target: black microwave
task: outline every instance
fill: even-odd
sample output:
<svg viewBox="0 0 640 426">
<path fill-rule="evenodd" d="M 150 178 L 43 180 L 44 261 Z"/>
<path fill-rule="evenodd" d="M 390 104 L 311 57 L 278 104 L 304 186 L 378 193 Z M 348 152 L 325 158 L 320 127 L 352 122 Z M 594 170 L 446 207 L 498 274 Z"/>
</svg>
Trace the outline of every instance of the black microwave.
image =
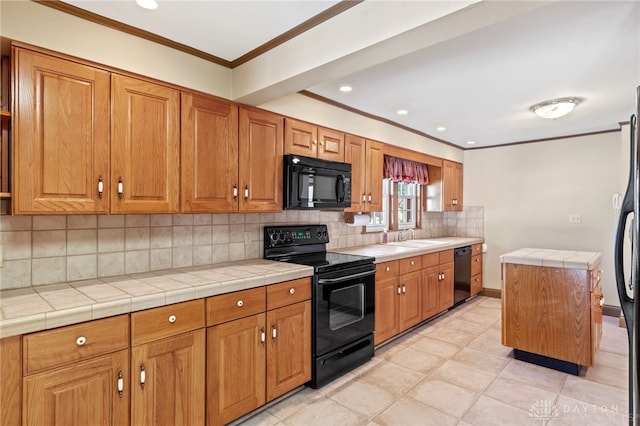
<svg viewBox="0 0 640 426">
<path fill-rule="evenodd" d="M 284 155 L 284 188 L 283 193 L 284 197 L 284 209 L 307 209 L 340 210 L 351 207 L 351 164 L 294 155 Z"/>
</svg>

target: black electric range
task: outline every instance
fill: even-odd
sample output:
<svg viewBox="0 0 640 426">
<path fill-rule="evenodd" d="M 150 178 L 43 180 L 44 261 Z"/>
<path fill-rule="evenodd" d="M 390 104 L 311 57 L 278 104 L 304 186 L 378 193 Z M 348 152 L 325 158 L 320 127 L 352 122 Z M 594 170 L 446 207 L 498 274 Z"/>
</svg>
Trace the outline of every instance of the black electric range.
<svg viewBox="0 0 640 426">
<path fill-rule="evenodd" d="M 267 259 L 310 266 L 314 268 L 312 296 L 312 377 L 310 383 L 312 387 L 318 388 L 356 367 L 368 361 L 373 355 L 373 344 L 375 293 L 375 266 L 373 257 L 353 255 L 326 251 L 326 246 L 329 242 L 329 233 L 326 225 L 295 225 L 293 226 L 270 226 L 264 228 L 264 258 Z"/>
</svg>

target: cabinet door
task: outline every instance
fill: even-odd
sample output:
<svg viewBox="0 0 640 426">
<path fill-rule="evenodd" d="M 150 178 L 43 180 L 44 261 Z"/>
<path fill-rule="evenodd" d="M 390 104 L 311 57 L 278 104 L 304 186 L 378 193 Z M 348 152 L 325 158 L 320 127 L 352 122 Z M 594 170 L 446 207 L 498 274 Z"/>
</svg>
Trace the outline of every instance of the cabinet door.
<svg viewBox="0 0 640 426">
<path fill-rule="evenodd" d="M 15 59 L 15 110 L 12 126 L 15 132 L 12 139 L 13 209 L 14 214 L 67 213 L 107 213 L 109 206 L 108 200 L 109 186 L 109 73 L 92 67 L 16 48 L 12 51 Z M 103 182 L 103 196 L 98 193 L 98 185 L 101 178 Z"/>
<path fill-rule="evenodd" d="M 463 206 L 462 195 L 463 188 L 462 187 L 463 182 L 462 173 L 462 164 L 445 160 L 443 160 L 443 186 L 444 208 L 445 211 L 461 211 Z"/>
<path fill-rule="evenodd" d="M 31 426 L 52 425 L 68 426 L 97 425 L 103 426 L 112 425 L 127 425 L 129 421 L 129 393 L 128 349 L 78 363 L 25 377 L 23 387 L 23 424 Z M 119 393 L 119 379 L 121 383 L 122 394 Z"/>
<path fill-rule="evenodd" d="M 281 211 L 283 207 L 282 195 L 283 175 L 283 134 L 284 120 L 281 116 L 264 111 L 246 108 L 240 108 L 239 156 L 240 182 L 240 211 L 247 212 L 272 211 Z"/>
<path fill-rule="evenodd" d="M 376 280 L 375 287 L 375 323 L 374 344 L 376 345 L 394 336 L 398 333 L 398 292 L 400 288 L 398 284 L 398 277 L 394 277 L 386 280 Z"/>
<path fill-rule="evenodd" d="M 317 157 L 318 151 L 318 129 L 314 124 L 287 118 L 285 121 L 284 146 L 285 153 L 305 156 L 314 158 Z"/>
<path fill-rule="evenodd" d="M 179 120 L 180 96 L 177 90 L 149 82 L 115 74 L 112 77 L 112 114 L 111 129 L 112 137 L 111 154 L 112 162 L 111 185 L 111 213 L 178 213 L 179 169 Z M 117 189 L 122 186 L 122 193 Z"/>
<path fill-rule="evenodd" d="M 441 281 L 440 281 L 438 297 L 439 305 L 439 312 L 443 311 L 453 306 L 454 298 L 454 263 L 448 263 L 440 265 L 440 269 L 443 277 Z"/>
<path fill-rule="evenodd" d="M 265 313 L 256 315 L 207 328 L 207 422 L 209 426 L 226 424 L 257 408 L 265 403 L 265 352 L 264 333 Z"/>
<path fill-rule="evenodd" d="M 421 308 L 422 312 L 422 320 L 428 319 L 440 312 L 439 305 L 439 291 L 441 283 L 439 278 L 440 274 L 440 269 L 438 265 L 434 267 L 427 268 L 422 271 L 422 280 L 421 284 L 422 288 L 421 297 L 422 304 Z"/>
<path fill-rule="evenodd" d="M 398 298 L 399 302 L 399 332 L 403 331 L 419 323 L 422 319 L 420 286 L 421 288 L 421 275 L 420 271 L 410 273 L 401 275 L 400 278 L 401 296 Z"/>
<path fill-rule="evenodd" d="M 359 212 L 366 211 L 366 196 L 365 192 L 366 170 L 366 148 L 365 139 L 355 136 L 347 134 L 345 137 L 345 162 L 350 163 L 352 167 L 351 190 L 352 203 L 350 209 L 345 209 L 345 212 Z"/>
<path fill-rule="evenodd" d="M 384 143 L 366 140 L 366 176 L 365 181 L 367 201 L 368 205 L 366 211 L 378 212 L 382 211 L 382 186 L 384 159 L 383 149 Z"/>
<path fill-rule="evenodd" d="M 320 158 L 333 161 L 344 162 L 345 156 L 344 148 L 345 142 L 345 134 L 335 130 L 319 127 L 318 130 L 318 141 L 317 156 Z"/>
<path fill-rule="evenodd" d="M 210 97 L 183 92 L 181 98 L 181 211 L 187 213 L 228 212 L 238 211 L 238 107 L 232 103 Z"/>
<path fill-rule="evenodd" d="M 204 425 L 205 405 L 205 330 L 201 329 L 192 332 L 133 347 L 131 364 L 132 380 L 132 404 L 131 409 L 132 425 Z"/>
<path fill-rule="evenodd" d="M 594 365 L 596 360 L 596 356 L 600 343 L 602 334 L 603 296 L 600 282 L 598 282 L 591 293 L 591 347 L 590 366 Z"/>
<path fill-rule="evenodd" d="M 311 302 L 307 301 L 298 303 L 267 312 L 268 343 L 267 348 L 267 372 L 266 387 L 267 401 L 270 401 L 307 382 L 311 379 Z"/>
</svg>

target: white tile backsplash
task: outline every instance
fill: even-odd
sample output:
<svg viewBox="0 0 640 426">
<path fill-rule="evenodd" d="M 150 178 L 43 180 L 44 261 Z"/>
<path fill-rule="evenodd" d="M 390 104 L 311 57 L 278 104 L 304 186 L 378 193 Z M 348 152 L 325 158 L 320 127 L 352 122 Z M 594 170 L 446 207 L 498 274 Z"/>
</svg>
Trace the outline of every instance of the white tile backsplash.
<svg viewBox="0 0 640 426">
<path fill-rule="evenodd" d="M 328 249 L 334 249 L 380 243 L 380 233 L 362 233 L 362 227 L 347 226 L 343 221 L 343 213 L 334 211 L 300 211 L 291 210 L 276 213 L 121 215 L 25 216 L 0 215 L 0 241 L 4 246 L 4 267 L 0 269 L 0 289 L 21 288 L 34 285 L 51 284 L 184 267 L 197 266 L 263 257 L 263 226 L 276 224 L 323 223 L 328 224 L 331 240 Z M 470 206 L 459 212 L 422 212 L 423 227 L 415 232 L 415 238 L 450 236 L 482 237 L 484 225 L 483 208 Z M 394 242 L 397 238 L 397 232 L 390 232 L 389 239 Z M 250 244 L 245 244 L 245 235 L 250 239 Z"/>
</svg>

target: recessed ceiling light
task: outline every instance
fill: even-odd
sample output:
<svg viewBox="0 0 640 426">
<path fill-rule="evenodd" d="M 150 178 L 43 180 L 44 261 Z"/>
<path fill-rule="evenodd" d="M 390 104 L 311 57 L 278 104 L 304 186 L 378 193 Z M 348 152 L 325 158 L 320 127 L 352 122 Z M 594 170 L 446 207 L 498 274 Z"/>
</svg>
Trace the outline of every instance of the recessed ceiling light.
<svg viewBox="0 0 640 426">
<path fill-rule="evenodd" d="M 136 0 L 136 2 L 139 6 L 143 8 L 152 10 L 157 8 L 158 7 L 158 3 L 154 0 Z"/>
<path fill-rule="evenodd" d="M 471 140 L 466 142 L 468 145 L 473 145 L 477 142 Z"/>
<path fill-rule="evenodd" d="M 344 86 L 340 86 L 339 90 L 342 92 L 350 92 L 352 91 L 352 87 L 347 85 L 342 85 Z"/>
<path fill-rule="evenodd" d="M 442 126 L 438 126 L 436 129 L 437 131 L 442 132 L 446 130 L 446 127 Z"/>
<path fill-rule="evenodd" d="M 408 114 L 408 110 L 402 109 L 398 110 L 397 109 L 397 114 L 400 115 L 406 115 Z"/>
</svg>

